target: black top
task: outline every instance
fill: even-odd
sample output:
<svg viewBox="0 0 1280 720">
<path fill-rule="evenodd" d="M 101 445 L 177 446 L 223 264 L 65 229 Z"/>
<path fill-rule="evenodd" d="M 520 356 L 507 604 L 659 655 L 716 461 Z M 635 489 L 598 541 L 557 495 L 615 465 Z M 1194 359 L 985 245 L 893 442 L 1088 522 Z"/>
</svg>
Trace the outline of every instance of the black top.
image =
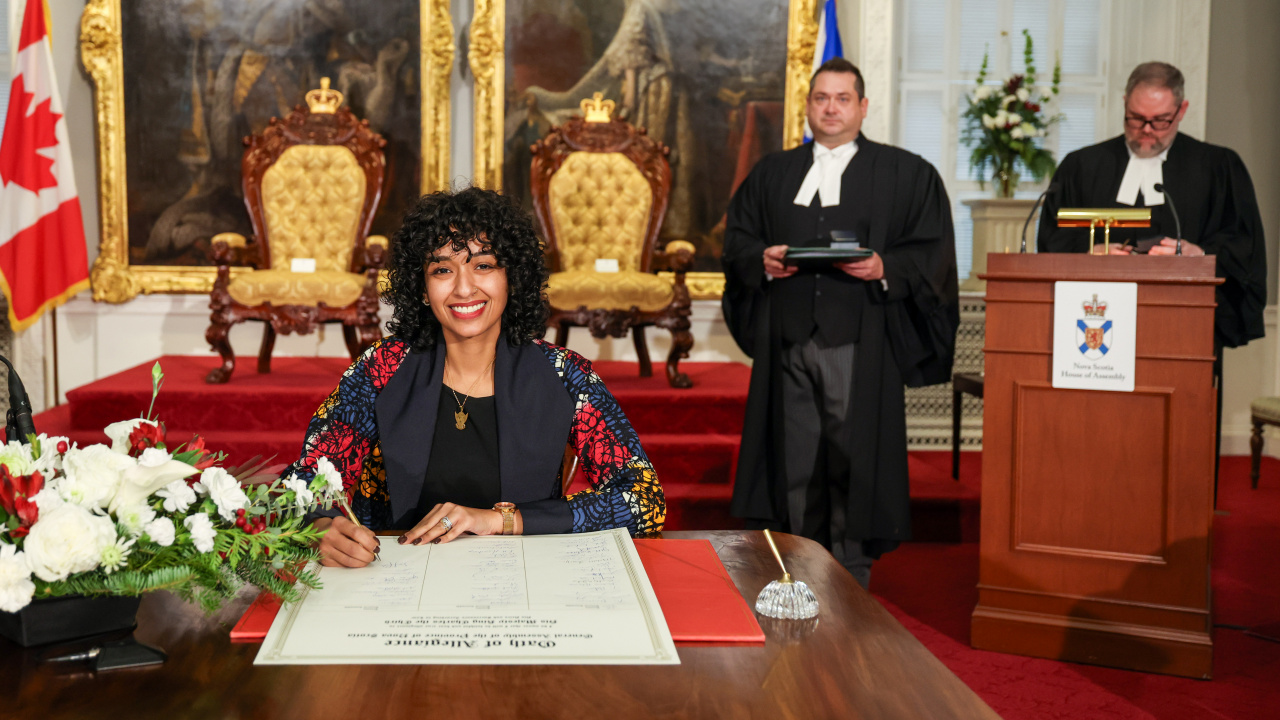
<svg viewBox="0 0 1280 720">
<path fill-rule="evenodd" d="M 866 281 L 856 279 L 828 264 L 818 272 L 803 270 L 792 277 L 770 281 L 770 291 L 775 299 L 773 307 L 783 340 L 789 344 L 805 342 L 813 335 L 824 348 L 859 342 L 862 312 L 868 292 Z M 872 173 L 868 153 L 858 152 L 850 161 L 842 177 L 840 205 L 821 207 L 821 197 L 816 192 L 809 207 L 798 206 L 793 201 L 781 204 L 781 224 L 788 229 L 786 235 L 776 241 L 797 247 L 809 247 L 829 244 L 831 230 L 855 233 L 863 247 L 869 247 Z"/>
<path fill-rule="evenodd" d="M 470 397 L 458 393 L 457 398 L 465 401 L 465 411 L 468 416 L 463 429 L 457 429 L 455 416 L 459 404 L 446 384 L 440 395 L 431 453 L 415 515 L 406 519 L 409 527 L 416 524 L 438 503 L 450 502 L 471 508 L 489 508 L 501 500 L 497 423 L 495 397 Z"/>
<path fill-rule="evenodd" d="M 1112 230 L 1111 243 L 1160 235 L 1175 236 L 1174 208 L 1179 215 L 1183 238 L 1201 246 L 1206 253 L 1216 256 L 1217 275 L 1226 281 L 1216 288 L 1215 340 L 1223 346 L 1236 347 L 1263 336 L 1267 286 L 1263 224 L 1253 186 L 1246 167 L 1235 152 L 1179 133 L 1170 147 L 1163 168 L 1165 204 L 1153 206 L 1151 228 Z M 1088 252 L 1088 228 L 1056 228 L 1056 212 L 1061 208 L 1126 207 L 1115 199 L 1130 160 L 1123 135 L 1067 154 L 1054 176 L 1060 191 L 1047 197 L 1039 224 L 1039 252 Z M 1100 229 L 1095 239 L 1102 242 Z"/>
</svg>

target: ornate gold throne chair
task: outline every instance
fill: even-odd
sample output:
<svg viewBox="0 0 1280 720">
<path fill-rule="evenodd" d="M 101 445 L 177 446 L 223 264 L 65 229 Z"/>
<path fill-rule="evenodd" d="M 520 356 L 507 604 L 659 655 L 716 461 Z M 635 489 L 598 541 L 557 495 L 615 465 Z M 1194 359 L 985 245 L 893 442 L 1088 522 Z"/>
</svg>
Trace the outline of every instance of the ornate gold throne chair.
<svg viewBox="0 0 1280 720">
<path fill-rule="evenodd" d="M 246 137 L 242 168 L 244 197 L 255 235 L 250 240 L 234 232 L 214 235 L 212 255 L 218 269 L 210 300 L 211 320 L 205 337 L 223 360 L 205 379 L 210 383 L 226 383 L 234 370 L 236 360 L 227 336 L 233 325 L 251 319 L 265 323 L 258 361 L 258 373 L 268 373 L 276 334 L 311 333 L 319 323 L 342 323 L 345 341 L 353 360 L 380 337 L 377 284 L 387 248 L 387 238 L 367 235 L 382 192 L 385 164 L 383 139 L 342 105 L 342 94 L 330 89 L 327 77 L 320 88 L 307 93 L 307 106 L 298 105 L 284 120 L 273 118 L 262 134 Z"/>
<path fill-rule="evenodd" d="M 574 117 L 533 146 L 531 185 L 534 207 L 546 241 L 551 274 L 547 291 L 552 313 L 548 323 L 557 329 L 555 343 L 565 345 L 570 326 L 586 326 L 595 338 L 624 337 L 631 330 L 643 378 L 653 375 L 644 330 L 650 324 L 671 331 L 672 343 L 665 369 L 671 387 L 688 388 L 692 380 L 678 369 L 679 359 L 686 358 L 694 343 L 690 328 L 690 299 L 684 275 L 693 266 L 694 245 L 682 239 L 668 243 L 664 251 L 654 251 L 667 206 L 671 177 L 667 158 L 668 148 L 625 121 L 609 118 L 614 104 L 597 93 L 594 99 L 581 101 L 585 117 Z M 617 264 L 617 272 L 598 270 L 596 260 Z M 654 274 L 661 269 L 674 270 L 674 282 Z"/>
</svg>

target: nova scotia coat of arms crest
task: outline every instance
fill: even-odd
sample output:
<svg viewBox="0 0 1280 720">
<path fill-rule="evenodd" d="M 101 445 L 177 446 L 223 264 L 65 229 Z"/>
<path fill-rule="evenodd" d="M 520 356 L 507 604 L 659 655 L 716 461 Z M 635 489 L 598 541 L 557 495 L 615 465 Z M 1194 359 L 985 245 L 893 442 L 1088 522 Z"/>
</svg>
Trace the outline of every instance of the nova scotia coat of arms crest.
<svg viewBox="0 0 1280 720">
<path fill-rule="evenodd" d="M 1105 317 L 1107 305 L 1106 301 L 1099 301 L 1097 294 L 1094 294 L 1092 300 L 1087 300 L 1083 303 L 1084 317 L 1076 321 L 1076 337 L 1078 349 L 1083 356 L 1091 360 L 1102 359 L 1109 351 L 1113 342 L 1113 322 Z"/>
</svg>

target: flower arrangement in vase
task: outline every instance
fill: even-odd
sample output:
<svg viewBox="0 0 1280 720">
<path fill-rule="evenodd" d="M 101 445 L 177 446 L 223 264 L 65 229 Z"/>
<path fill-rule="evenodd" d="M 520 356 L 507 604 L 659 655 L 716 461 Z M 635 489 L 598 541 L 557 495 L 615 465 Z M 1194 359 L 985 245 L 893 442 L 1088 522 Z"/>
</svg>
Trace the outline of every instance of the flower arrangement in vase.
<svg viewBox="0 0 1280 720">
<path fill-rule="evenodd" d="M 982 186 L 989 169 L 999 197 L 1012 198 L 1020 178 L 1016 166 L 1019 162 L 1037 182 L 1052 174 L 1057 165 L 1052 153 L 1041 146 L 1041 139 L 1046 136 L 1050 127 L 1062 119 L 1061 114 L 1050 114 L 1046 108 L 1059 95 L 1060 79 L 1060 64 L 1055 63 L 1051 86 L 1037 88 L 1032 37 L 1024 28 L 1024 74 L 1014 74 L 998 87 L 985 84 L 988 72 L 989 54 L 985 54 L 973 90 L 967 98 L 968 106 L 962 114 L 963 126 L 961 142 L 971 149 L 970 166 Z"/>
<path fill-rule="evenodd" d="M 112 444 L 77 447 L 64 437 L 32 436 L 27 444 L 10 442 L 0 447 L 0 612 L 17 613 L 33 601 L 72 596 L 103 597 L 133 596 L 166 589 L 212 613 L 248 582 L 292 602 L 299 596 L 298 584 L 316 588 L 318 576 L 305 565 L 318 559 L 313 545 L 320 535 L 305 522 L 306 513 L 344 501 L 341 477 L 324 458 L 311 482 L 260 474 L 265 462 L 234 469 L 218 467 L 225 455 L 208 451 L 198 436 L 170 451 L 163 424 L 149 416 L 164 377 L 158 362 L 153 369 L 152 405 L 145 416 L 111 424 L 104 429 Z"/>
</svg>

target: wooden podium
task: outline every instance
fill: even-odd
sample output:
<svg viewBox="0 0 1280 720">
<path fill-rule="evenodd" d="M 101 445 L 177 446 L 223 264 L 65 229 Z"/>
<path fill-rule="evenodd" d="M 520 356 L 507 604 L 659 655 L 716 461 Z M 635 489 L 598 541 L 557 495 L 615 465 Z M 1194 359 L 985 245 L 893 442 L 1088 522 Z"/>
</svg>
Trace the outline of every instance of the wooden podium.
<svg viewBox="0 0 1280 720">
<path fill-rule="evenodd" d="M 1215 264 L 1213 257 L 1098 256 L 1081 254 L 993 254 L 988 257 L 979 600 L 972 616 L 971 641 L 975 648 L 1201 678 L 1209 678 L 1212 670 L 1211 606 L 1209 574 L 1216 404 L 1212 382 Z M 1055 281 L 1137 282 L 1136 386 L 1133 392 L 1054 389 L 1051 380 Z"/>
</svg>

